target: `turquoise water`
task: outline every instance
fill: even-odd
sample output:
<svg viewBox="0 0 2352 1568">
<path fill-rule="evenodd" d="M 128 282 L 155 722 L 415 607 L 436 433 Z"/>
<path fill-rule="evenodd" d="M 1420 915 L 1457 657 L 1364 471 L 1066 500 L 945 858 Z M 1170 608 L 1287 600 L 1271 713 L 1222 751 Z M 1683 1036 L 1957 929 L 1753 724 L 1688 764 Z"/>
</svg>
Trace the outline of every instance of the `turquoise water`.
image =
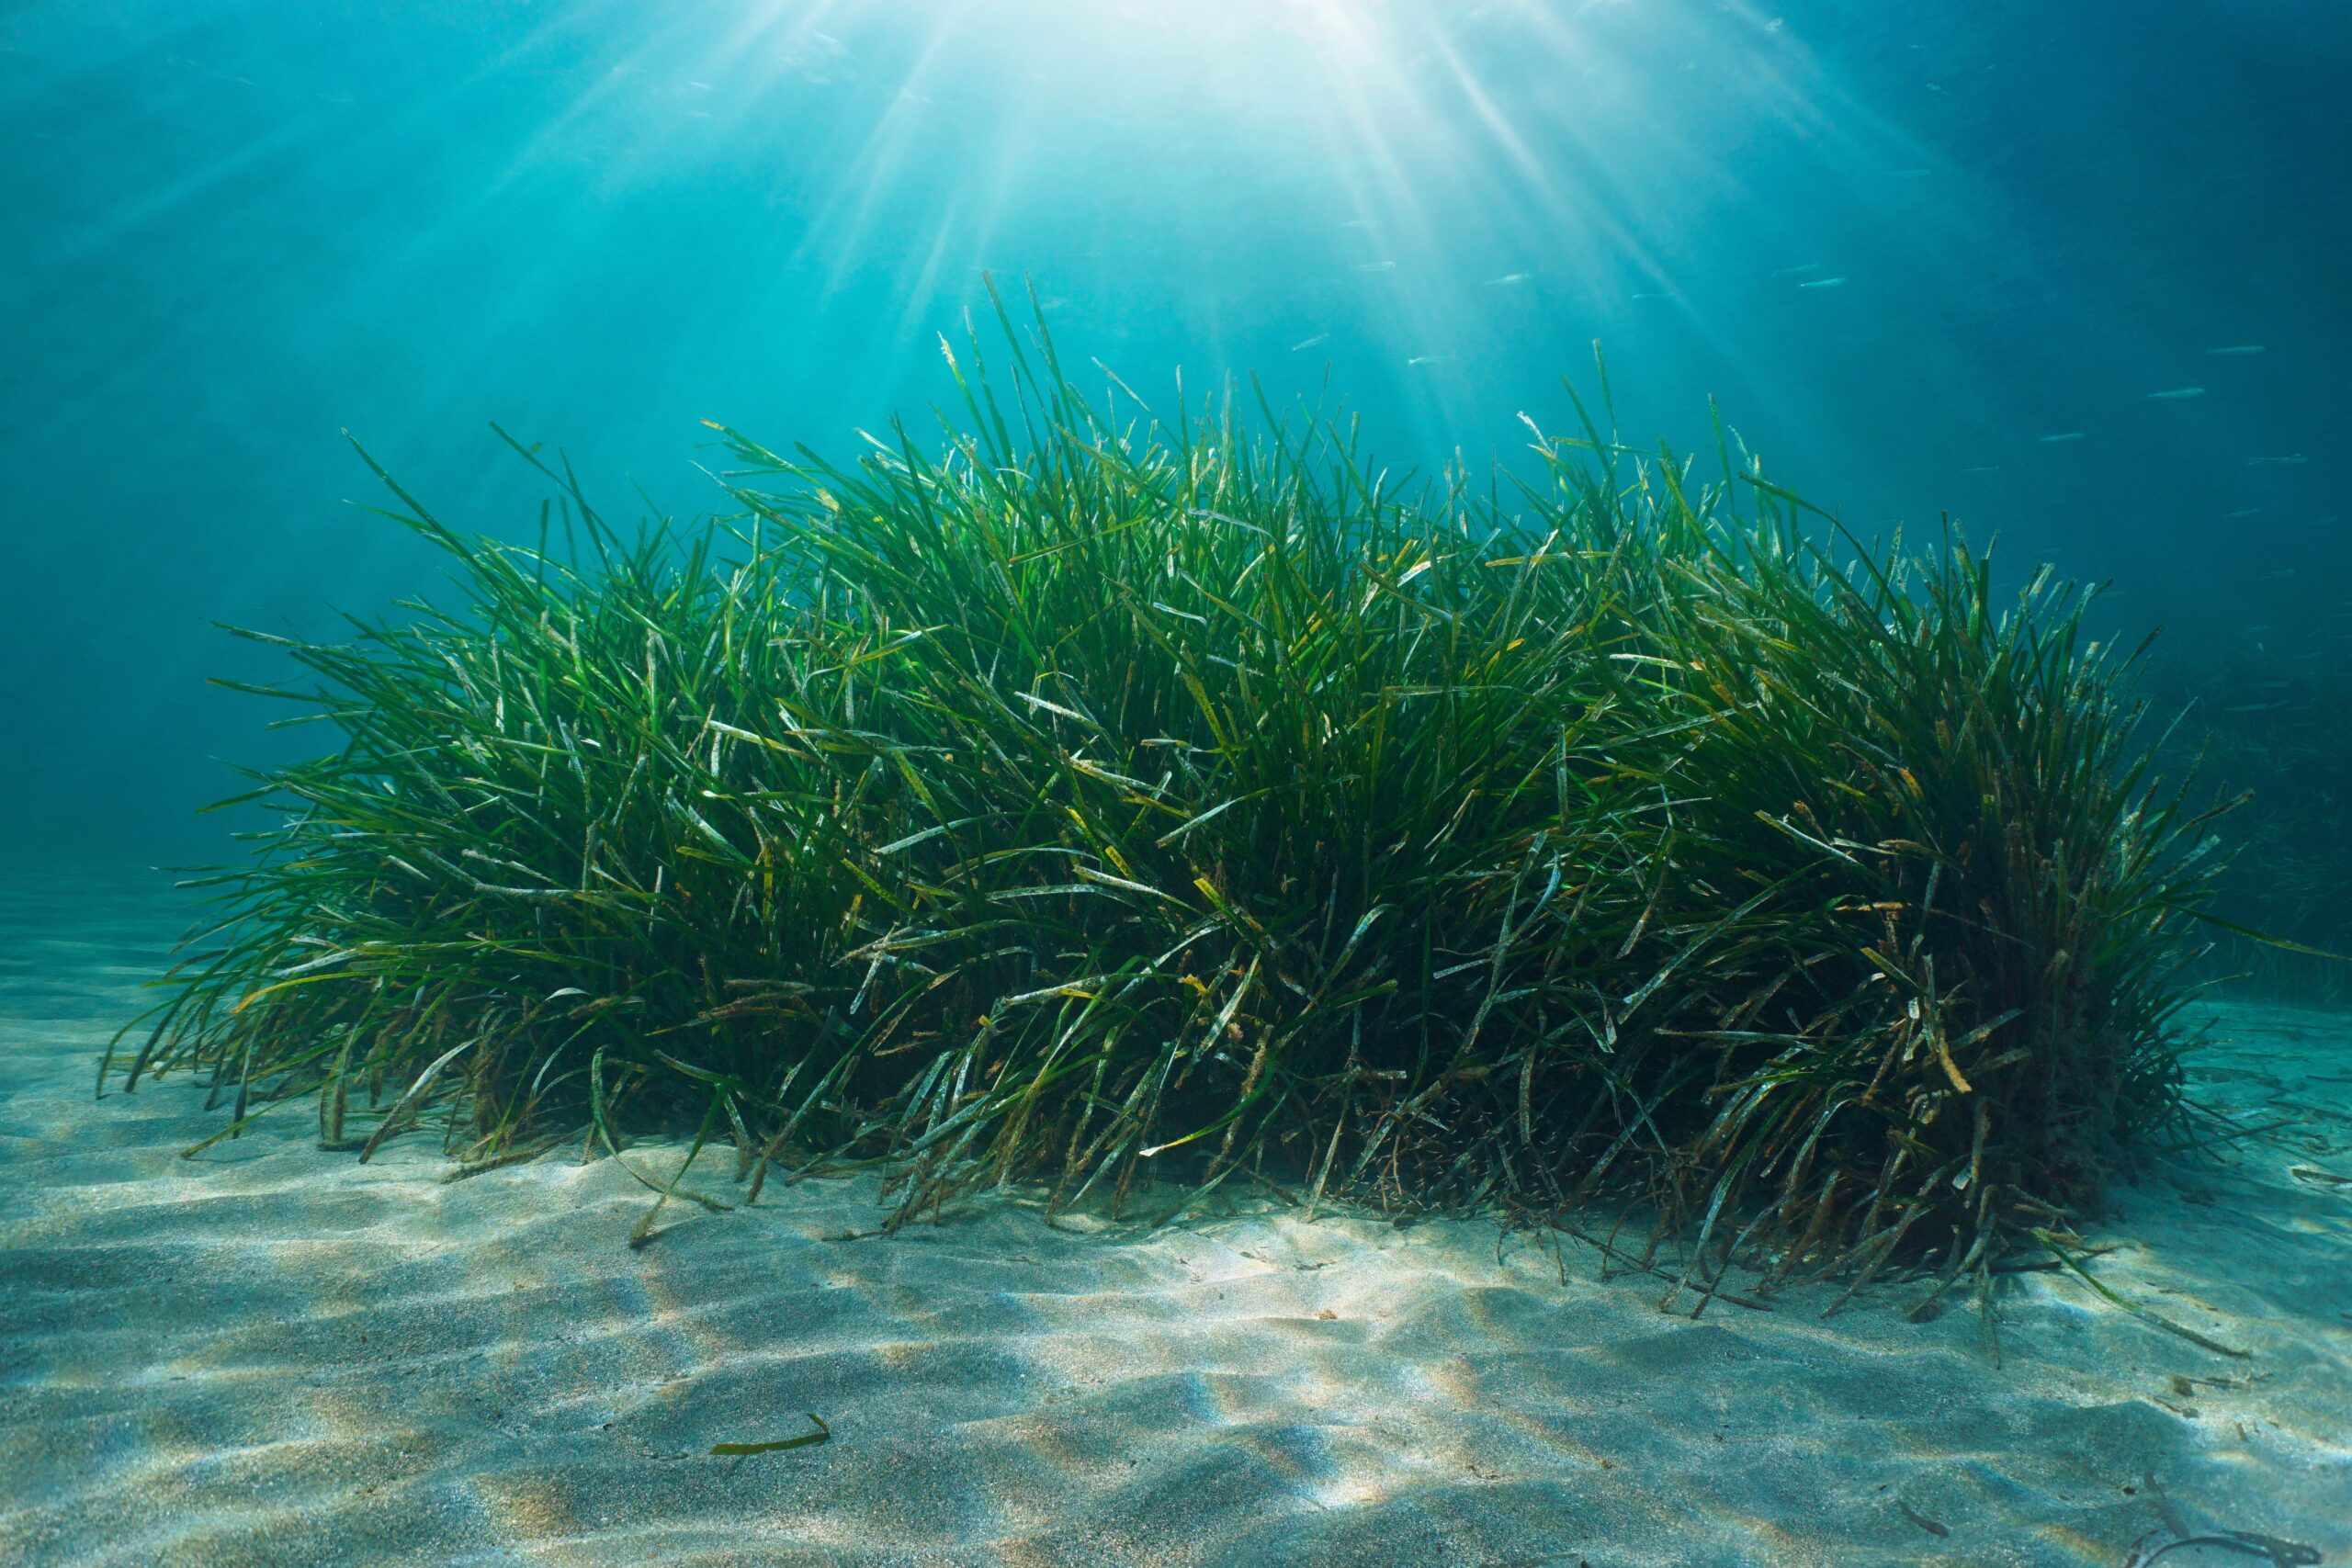
<svg viewBox="0 0 2352 1568">
<path fill-rule="evenodd" d="M 568 449 L 597 494 L 689 514 L 709 504 L 702 418 L 834 452 L 944 389 L 935 341 L 978 301 L 982 269 L 1033 282 L 1069 356 L 1099 358 L 1155 396 L 1256 372 L 1276 402 L 1330 395 L 1363 411 L 1369 442 L 1403 467 L 1510 460 L 1526 440 L 1518 414 L 1564 426 L 1563 371 L 1592 384 L 1590 344 L 1604 344 L 1625 430 L 1701 444 L 1709 396 L 1780 474 L 1866 529 L 1952 514 L 2012 554 L 2116 582 L 2119 631 L 2166 622 L 2180 650 L 2341 659 L 2348 563 L 2337 393 L 2351 351 L 2352 164 L 2335 141 L 2352 14 L 2324 0 L 2231 6 L 1645 3 L 1374 4 L 1372 0 L 409 5 L 28 2 L 0 16 L 0 328 L 1 592 L 0 833 L 18 858 L 207 856 L 218 829 L 186 808 L 227 788 L 214 758 L 275 755 L 252 706 L 200 681 L 267 671 L 208 621 L 313 631 L 431 585 L 435 569 L 393 531 L 340 503 L 368 485 L 337 433 L 347 428 L 454 521 L 526 536 L 539 491 L 487 425 Z"/>
<path fill-rule="evenodd" d="M 1018 1187 L 885 1241 L 871 1175 L 785 1182 L 725 1215 L 673 1204 L 649 1234 L 647 1172 L 682 1180 L 703 1147 L 653 1130 L 627 1152 L 451 1168 L 433 1137 L 328 1155 L 308 1098 L 228 1140 L 230 1089 L 185 1072 L 91 1099 L 99 1052 L 152 998 L 187 907 L 150 867 L 220 857 L 239 818 L 192 811 L 315 736 L 206 678 L 276 679 L 283 665 L 215 623 L 315 637 L 438 590 L 444 563 L 363 505 L 382 498 L 346 434 L 455 525 L 527 541 L 546 487 L 491 428 L 565 452 L 611 513 L 698 514 L 718 503 L 711 421 L 845 459 L 902 414 L 920 441 L 989 278 L 1036 301 L 1079 381 L 1098 363 L 1162 406 L 1256 383 L 1274 410 L 1351 408 L 1393 470 L 1510 468 L 1607 376 L 1623 433 L 1712 455 L 1711 407 L 1785 480 L 1869 537 L 1953 520 L 2019 581 L 2033 561 L 2113 585 L 2097 625 L 2122 639 L 2166 628 L 2146 676 L 2172 770 L 2209 748 L 2209 782 L 2252 785 L 2225 912 L 2288 938 L 2352 952 L 2352 521 L 2340 403 L 2352 359 L 2352 163 L 2342 130 L 2352 9 L 2338 0 L 1920 4 L 1817 0 L 11 0 L 0 8 L 0 1563 L 1447 1564 L 2059 1563 L 2341 1562 L 2352 1550 L 2352 965 L 2237 942 L 2199 973 L 2253 976 L 2185 1009 L 2188 1085 L 2213 1149 L 2140 1148 L 2071 1254 L 2006 1256 L 1984 1313 L 1814 1284 L 1692 1310 L 1610 1237 L 1295 1202 L 1272 1180 L 1165 1229 L 1043 1213 Z M 831 1441 L 741 1460 L 712 1446 L 798 1437 L 822 1411 Z"/>
</svg>

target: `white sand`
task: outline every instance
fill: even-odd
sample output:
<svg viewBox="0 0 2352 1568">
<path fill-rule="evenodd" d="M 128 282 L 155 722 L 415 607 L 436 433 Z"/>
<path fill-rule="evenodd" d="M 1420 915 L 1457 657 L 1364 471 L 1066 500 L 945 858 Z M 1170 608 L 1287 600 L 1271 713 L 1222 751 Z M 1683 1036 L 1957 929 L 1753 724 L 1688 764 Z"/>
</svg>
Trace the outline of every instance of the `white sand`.
<svg viewBox="0 0 2352 1568">
<path fill-rule="evenodd" d="M 1770 1314 L 1715 1306 L 1699 1323 L 1658 1312 L 1655 1280 L 1599 1281 L 1596 1254 L 1514 1236 L 1498 1262 L 1494 1225 L 1240 1213 L 1182 1230 L 1064 1235 L 1014 1202 L 888 1239 L 833 1239 L 874 1227 L 868 1187 L 810 1182 L 726 1216 L 684 1210 L 642 1251 L 622 1245 L 646 1199 L 622 1171 L 559 1156 L 447 1185 L 429 1139 L 407 1139 L 368 1165 L 318 1150 L 298 1108 L 191 1161 L 176 1151 L 222 1124 L 184 1082 L 91 1100 L 94 1055 L 158 960 L 172 922 L 141 895 L 17 877 L 0 896 L 0 1563 L 1420 1564 L 2090 1563 L 2113 1568 L 2162 1519 L 2143 1478 L 2155 1475 L 2177 1523 L 2307 1541 L 2338 1562 L 2352 1551 L 2352 1193 L 2289 1174 L 2295 1164 L 2352 1171 L 2352 1020 L 2273 1009 L 2230 1009 L 2199 1080 L 2209 1094 L 2305 1117 L 2304 1147 L 2251 1146 L 2222 1167 L 2166 1166 L 2121 1193 L 2097 1274 L 2131 1298 L 2254 1354 L 2233 1361 L 2132 1319 L 2064 1275 L 2018 1275 L 2004 1291 L 1997 1366 L 1971 1310 L 1905 1324 L 1912 1290 L 1879 1292 L 1825 1322 L 1823 1292 L 1787 1295 Z M 830 1445 L 749 1458 L 711 1458 L 710 1445 L 805 1432 L 804 1411 L 831 1422 Z M 2265 1560 L 2202 1547 L 2167 1555 L 2167 1568 Z"/>
</svg>

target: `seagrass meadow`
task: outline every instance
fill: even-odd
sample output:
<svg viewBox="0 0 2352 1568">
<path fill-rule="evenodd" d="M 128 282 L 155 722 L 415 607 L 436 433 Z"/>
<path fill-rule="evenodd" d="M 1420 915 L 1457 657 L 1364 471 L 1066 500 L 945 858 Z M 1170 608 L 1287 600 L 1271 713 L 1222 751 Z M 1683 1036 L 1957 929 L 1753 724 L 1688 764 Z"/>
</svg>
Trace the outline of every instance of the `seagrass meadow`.
<svg viewBox="0 0 2352 1568">
<path fill-rule="evenodd" d="M 2339 156 L 2352 5 L 1445 0 L 12 0 L 0 7 L 0 1568 L 2189 1568 L 2352 1562 L 2352 545 L 2340 407 L 2352 370 L 2352 161 Z"/>
<path fill-rule="evenodd" d="M 741 1206 L 809 1174 L 878 1174 L 893 1229 L 1009 1183 L 1071 1211 L 1167 1221 L 1234 1182 L 1304 1208 L 1498 1213 L 1513 1225 L 1626 1224 L 1611 1251 L 1700 1311 L 1737 1267 L 1750 1300 L 1790 1280 L 1914 1280 L 1913 1312 L 2029 1257 L 2067 1269 L 2120 1162 L 2196 1137 L 2177 1061 L 2226 807 L 2185 767 L 2155 768 L 2131 652 L 2093 639 L 2084 593 L 2042 570 L 2015 583 L 1955 531 L 1865 539 L 1797 502 L 1727 433 L 1702 462 L 1626 443 L 1599 396 L 1561 398 L 1566 434 L 1532 429 L 1518 478 L 1386 473 L 1344 416 L 1280 413 L 1244 389 L 1154 412 L 1115 378 L 1083 392 L 1045 332 L 1001 320 L 947 355 L 956 395 L 936 430 L 894 429 L 850 465 L 723 430 L 725 504 L 711 523 L 610 523 L 553 457 L 517 445 L 557 492 L 528 547 L 449 526 L 388 475 L 390 519 L 443 551 L 453 587 L 327 641 L 275 638 L 294 673 L 259 691 L 322 739 L 312 760 L 257 773 L 243 800 L 273 812 L 243 862 L 199 876 L 215 909 L 98 1070 L 101 1089 L 199 1074 L 226 1140 L 258 1120 L 316 1116 L 320 1145 L 368 1159 L 395 1138 L 434 1138 L 469 1172 L 564 1149 L 616 1162 L 647 1189 L 639 1244 L 685 1208 Z"/>
</svg>

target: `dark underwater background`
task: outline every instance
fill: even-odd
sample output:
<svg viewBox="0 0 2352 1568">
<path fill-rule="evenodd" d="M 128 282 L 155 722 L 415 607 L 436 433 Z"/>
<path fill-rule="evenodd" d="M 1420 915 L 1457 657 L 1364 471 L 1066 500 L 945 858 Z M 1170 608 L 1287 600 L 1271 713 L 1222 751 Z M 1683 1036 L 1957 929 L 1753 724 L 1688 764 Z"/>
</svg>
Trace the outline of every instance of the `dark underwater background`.
<svg viewBox="0 0 2352 1568">
<path fill-rule="evenodd" d="M 2102 625 L 2124 638 L 2165 626 L 2148 682 L 2182 761 L 2211 735 L 2210 777 L 2256 786 L 2231 912 L 2310 943 L 2348 942 L 2345 768 L 2352 763 L 2352 511 L 2342 418 L 2352 351 L 2352 7 L 2333 0 L 2064 5 L 1679 0 L 895 0 L 637 3 L 16 0 L 0 27 L 0 854 L 63 867 L 218 859 L 226 824 L 190 809 L 235 787 L 223 764 L 298 755 L 305 732 L 264 733 L 265 705 L 204 682 L 280 672 L 212 621 L 314 635 L 437 586 L 440 568 L 412 537 L 344 502 L 373 499 L 345 428 L 448 522 L 529 538 L 545 486 L 489 428 L 565 449 L 608 510 L 698 513 L 717 502 L 708 419 L 840 456 L 899 412 L 922 436 L 945 381 L 937 343 L 984 300 L 984 272 L 1034 286 L 1068 360 L 1098 358 L 1149 397 L 1200 397 L 1254 372 L 1277 407 L 1345 402 L 1395 468 L 1516 465 L 1529 433 L 1573 423 L 1562 374 L 1590 393 L 1600 341 L 1625 434 L 1710 450 L 1709 400 L 1776 475 L 1867 535 L 1953 519 L 2019 574 L 2035 560 L 2113 585 Z M 2282 987 L 2341 996 L 2340 966 L 2246 954 Z"/>
</svg>

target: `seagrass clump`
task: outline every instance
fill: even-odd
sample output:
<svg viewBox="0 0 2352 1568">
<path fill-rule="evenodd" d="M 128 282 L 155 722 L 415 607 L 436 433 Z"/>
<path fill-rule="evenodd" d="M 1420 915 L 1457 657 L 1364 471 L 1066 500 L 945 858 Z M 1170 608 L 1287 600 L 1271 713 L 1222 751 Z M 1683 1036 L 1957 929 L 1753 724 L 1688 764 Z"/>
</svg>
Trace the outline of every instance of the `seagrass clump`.
<svg viewBox="0 0 2352 1568">
<path fill-rule="evenodd" d="M 2092 1201 L 2119 1152 L 2177 1111 L 2177 977 L 2211 874 L 2206 818 L 2146 776 L 2121 660 L 2085 642 L 2082 596 L 2043 576 L 2003 596 L 1984 560 L 1948 536 L 1925 547 L 1850 541 L 1741 462 L 1702 488 L 1688 464 L 1624 448 L 1583 413 L 1575 438 L 1536 437 L 1537 473 L 1506 491 L 1448 479 L 1401 489 L 1360 455 L 1352 425 L 1247 416 L 1229 400 L 1158 420 L 1122 386 L 1091 406 L 1037 336 L 1005 366 L 951 361 L 962 410 L 928 446 L 899 431 L 853 466 L 774 453 L 734 433 L 725 520 L 619 531 L 564 484 L 569 549 L 503 543 L 447 528 L 396 486 L 398 521 L 446 550 L 460 595 L 326 643 L 282 641 L 307 678 L 280 688 L 335 737 L 317 759 L 257 774 L 249 795 L 277 812 L 248 863 L 211 877 L 221 905 L 106 1073 L 203 1072 L 233 1105 L 223 1135 L 290 1101 L 314 1105 L 323 1145 L 369 1153 L 403 1129 L 435 1130 L 469 1169 L 571 1142 L 617 1157 L 663 1194 L 720 1205 L 718 1143 L 749 1198 L 774 1174 L 878 1166 L 902 1220 L 1010 1179 L 1068 1205 L 1165 1213 L 1239 1177 L 1295 1199 L 1565 1217 L 1598 1201 L 1646 1212 L 1702 1295 L 1734 1258 L 1770 1279 L 1902 1266 L 1981 1280 L 2012 1237 Z M 684 1168 L 623 1156 L 634 1133 L 699 1129 Z"/>
</svg>

